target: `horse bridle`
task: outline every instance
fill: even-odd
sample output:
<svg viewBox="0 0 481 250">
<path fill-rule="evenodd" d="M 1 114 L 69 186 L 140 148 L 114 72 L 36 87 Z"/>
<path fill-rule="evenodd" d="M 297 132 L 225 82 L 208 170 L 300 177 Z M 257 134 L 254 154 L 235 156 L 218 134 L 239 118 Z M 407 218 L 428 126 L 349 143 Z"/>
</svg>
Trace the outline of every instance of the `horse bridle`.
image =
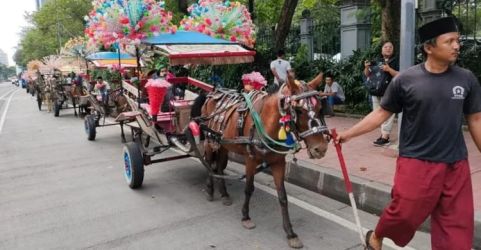
<svg viewBox="0 0 481 250">
<path fill-rule="evenodd" d="M 318 92 L 314 90 L 306 91 L 307 87 L 304 83 L 299 86 L 303 92 L 299 94 L 295 95 L 285 95 L 281 94 L 284 84 L 279 91 L 280 98 L 278 100 L 278 105 L 279 111 L 282 116 L 289 114 L 294 124 L 297 124 L 297 120 L 298 112 L 301 112 L 300 109 L 305 109 L 309 118 L 308 123 L 308 129 L 302 132 L 298 131 L 294 126 L 293 131 L 295 135 L 299 138 L 303 140 L 307 137 L 317 134 L 327 135 L 329 140 L 329 130 L 322 116 L 321 115 L 321 119 L 315 118 L 316 112 L 314 111 L 315 103 L 312 102 L 312 98 L 316 98 L 319 103 L 320 101 L 320 97 Z M 293 106 L 293 103 L 298 104 Z"/>
</svg>

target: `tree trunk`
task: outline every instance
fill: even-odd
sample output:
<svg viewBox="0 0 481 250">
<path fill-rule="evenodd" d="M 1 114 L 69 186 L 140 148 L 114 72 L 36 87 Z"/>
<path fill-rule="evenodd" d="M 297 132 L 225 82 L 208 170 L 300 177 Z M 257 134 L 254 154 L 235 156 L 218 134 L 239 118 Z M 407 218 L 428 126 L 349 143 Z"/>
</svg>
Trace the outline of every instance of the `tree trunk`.
<svg viewBox="0 0 481 250">
<path fill-rule="evenodd" d="M 382 14 L 382 32 L 381 41 L 390 41 L 394 43 L 395 48 L 399 48 L 400 30 L 400 21 L 401 1 L 381 0 Z"/>
<path fill-rule="evenodd" d="M 253 21 L 255 17 L 254 10 L 254 0 L 248 0 L 248 10 L 251 16 L 251 18 Z"/>
<path fill-rule="evenodd" d="M 276 51 L 283 48 L 287 37 L 289 33 L 292 20 L 294 13 L 298 3 L 298 0 L 285 0 L 281 12 L 277 26 L 275 37 L 275 47 Z"/>
<path fill-rule="evenodd" d="M 187 10 L 188 8 L 188 0 L 179 0 L 178 3 L 178 7 L 180 12 L 185 13 L 183 14 L 187 15 L 189 14 Z"/>
</svg>

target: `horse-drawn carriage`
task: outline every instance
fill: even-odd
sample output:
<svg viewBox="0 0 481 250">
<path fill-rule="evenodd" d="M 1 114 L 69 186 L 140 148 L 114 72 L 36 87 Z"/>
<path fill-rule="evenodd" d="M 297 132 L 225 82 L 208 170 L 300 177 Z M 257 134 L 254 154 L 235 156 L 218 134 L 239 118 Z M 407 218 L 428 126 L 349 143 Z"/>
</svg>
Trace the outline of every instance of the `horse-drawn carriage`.
<svg viewBox="0 0 481 250">
<path fill-rule="evenodd" d="M 137 102 L 140 90 L 131 85 L 123 84 L 129 93 L 128 101 L 135 110 L 123 113 L 118 117 L 118 121 L 137 121 L 131 124 L 133 141 L 125 144 L 123 154 L 125 179 L 132 190 L 142 186 L 145 165 L 190 157 L 197 157 L 208 171 L 209 178 L 206 184 L 206 192 L 208 200 L 213 200 L 214 178 L 218 179 L 219 189 L 224 205 L 230 205 L 231 201 L 226 189 L 224 179 L 231 178 L 246 178 L 246 196 L 242 211 L 242 225 L 249 230 L 256 226 L 249 216 L 249 202 L 253 191 L 254 175 L 266 167 L 271 169 L 281 205 L 284 229 L 290 246 L 295 248 L 302 247 L 302 243 L 292 229 L 287 208 L 287 198 L 284 186 L 285 155 L 297 152 L 301 147 L 301 140 L 305 144 L 311 157 L 322 158 L 327 150 L 327 128 L 320 114 L 320 104 L 317 91 L 311 89 L 309 84 L 297 85 L 291 76 L 288 82 L 276 93 L 269 94 L 254 90 L 248 93 L 240 93 L 230 90 L 217 90 L 192 101 L 188 99 L 178 104 L 173 112 L 149 115 L 149 106 Z M 169 57 L 171 65 L 180 64 L 221 64 L 251 62 L 255 52 L 246 50 L 234 43 L 208 37 L 191 38 L 191 36 L 203 36 L 199 33 L 179 32 L 175 35 L 167 34 L 147 39 L 145 43 L 153 50 L 158 50 Z M 246 174 L 242 176 L 228 176 L 223 174 L 228 161 L 228 151 L 243 155 L 246 160 Z M 175 80 L 181 83 L 195 84 L 205 90 L 212 90 L 210 86 L 191 78 Z M 172 147 L 180 149 L 184 154 L 153 159 Z M 279 137 L 281 130 L 285 133 L 290 140 Z M 182 40 L 181 36 L 189 38 Z"/>
<path fill-rule="evenodd" d="M 103 96 L 93 83 L 87 97 L 88 107 L 89 105 L 89 114 L 84 117 L 84 126 L 88 141 L 89 140 L 95 140 L 97 132 L 97 128 L 111 126 L 120 125 L 122 133 L 122 142 L 125 142 L 125 138 L 123 130 L 124 121 L 116 121 L 114 120 L 120 113 L 130 111 L 131 107 L 124 96 L 124 88 L 120 87 L 113 89 L 108 88 L 107 85 L 103 86 L 104 90 L 107 93 Z M 112 52 L 98 52 L 88 56 L 87 59 L 93 62 L 94 65 L 98 68 L 105 68 L 112 67 L 117 65 L 121 68 L 133 68 L 137 66 L 134 58 L 127 54 Z"/>
<path fill-rule="evenodd" d="M 77 106 L 79 109 L 79 114 L 81 106 L 87 105 L 84 100 L 86 95 L 87 95 L 87 91 L 85 87 L 80 85 L 73 82 L 69 83 L 62 77 L 55 77 L 52 82 L 52 87 L 53 91 L 52 95 L 54 116 L 57 117 L 60 115 L 60 110 L 64 109 L 74 109 L 74 115 L 78 117 Z"/>
</svg>

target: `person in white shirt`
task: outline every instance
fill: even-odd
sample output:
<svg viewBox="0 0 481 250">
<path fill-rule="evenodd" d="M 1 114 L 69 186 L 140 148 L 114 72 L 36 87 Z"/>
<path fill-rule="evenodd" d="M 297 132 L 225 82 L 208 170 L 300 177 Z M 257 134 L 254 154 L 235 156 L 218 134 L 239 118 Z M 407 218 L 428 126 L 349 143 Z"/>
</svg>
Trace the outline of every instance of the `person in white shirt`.
<svg viewBox="0 0 481 250">
<path fill-rule="evenodd" d="M 343 104 L 345 100 L 345 96 L 344 92 L 342 88 L 338 83 L 334 81 L 333 76 L 332 74 L 328 73 L 325 76 L 326 85 L 325 86 L 324 91 L 320 93 L 320 96 L 325 97 L 327 98 L 327 102 L 330 107 L 330 110 L 332 110 L 333 106 L 337 104 Z"/>
<path fill-rule="evenodd" d="M 97 98 L 104 104 L 108 104 L 108 93 L 110 89 L 110 86 L 108 82 L 104 81 L 102 77 L 98 75 L 97 80 L 97 81 L 94 87 L 94 92 L 101 98 Z"/>
<path fill-rule="evenodd" d="M 291 67 L 290 63 L 286 60 L 283 59 L 285 54 L 283 50 L 279 50 L 277 53 L 277 59 L 271 62 L 270 67 L 272 72 L 274 76 L 274 82 L 277 86 L 278 87 L 283 84 L 287 80 L 287 76 L 288 72 L 291 72 Z"/>
</svg>

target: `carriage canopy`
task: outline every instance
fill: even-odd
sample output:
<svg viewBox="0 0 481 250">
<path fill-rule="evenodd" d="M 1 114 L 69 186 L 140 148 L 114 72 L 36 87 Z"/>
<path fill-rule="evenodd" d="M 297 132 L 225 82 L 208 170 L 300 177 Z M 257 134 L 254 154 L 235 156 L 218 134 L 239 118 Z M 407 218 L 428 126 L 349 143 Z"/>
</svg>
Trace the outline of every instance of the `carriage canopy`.
<svg viewBox="0 0 481 250">
<path fill-rule="evenodd" d="M 97 52 L 87 56 L 87 59 L 93 62 L 96 67 L 106 68 L 107 67 L 117 67 L 119 64 L 119 56 L 120 58 L 120 64 L 121 68 L 133 68 L 137 67 L 136 60 L 136 58 L 126 53 L 122 53 L 114 52 Z"/>
<path fill-rule="evenodd" d="M 142 40 L 143 45 L 150 46 L 156 52 L 167 56 L 170 61 L 170 65 L 184 65 L 188 64 L 199 65 L 199 64 L 206 65 L 236 64 L 253 62 L 254 60 L 255 51 L 248 50 L 234 42 L 214 38 L 198 32 L 190 31 L 177 31 L 175 34 L 165 33 Z"/>
</svg>

